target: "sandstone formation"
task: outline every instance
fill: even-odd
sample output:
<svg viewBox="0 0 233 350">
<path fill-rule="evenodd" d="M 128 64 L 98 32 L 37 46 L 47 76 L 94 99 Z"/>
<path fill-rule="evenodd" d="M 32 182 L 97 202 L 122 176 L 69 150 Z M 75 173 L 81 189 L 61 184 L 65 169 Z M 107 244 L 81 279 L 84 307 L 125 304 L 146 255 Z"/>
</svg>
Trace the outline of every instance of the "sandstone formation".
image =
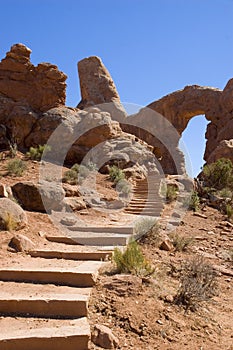
<svg viewBox="0 0 233 350">
<path fill-rule="evenodd" d="M 27 224 L 27 217 L 25 213 L 21 207 L 17 204 L 11 200 L 7 198 L 0 198 L 0 230 L 9 230 L 14 229 L 18 230 L 25 227 Z"/>
<path fill-rule="evenodd" d="M 113 140 L 114 146 L 108 143 L 110 148 L 106 150 L 108 157 L 115 157 L 119 145 L 118 153 L 124 166 L 132 167 L 138 158 L 142 159 L 138 153 L 147 154 L 148 145 L 153 146 L 153 152 L 158 161 L 151 161 L 151 155 L 147 160 L 154 167 L 156 162 L 158 168 L 166 174 L 184 174 L 185 170 L 183 153 L 178 148 L 179 140 L 190 119 L 197 115 L 204 114 L 210 122 L 207 127 L 206 134 L 207 141 L 204 159 L 209 163 L 223 156 L 232 159 L 232 146 L 231 146 L 233 123 L 233 79 L 229 80 L 223 91 L 209 87 L 189 86 L 168 95 L 140 110 L 137 114 L 126 117 L 126 113 L 120 102 L 119 96 L 111 76 L 99 58 L 94 56 L 84 59 L 78 63 L 78 67 L 82 99 L 77 108 L 70 108 L 65 106 L 66 75 L 58 70 L 57 66 L 46 63 L 42 63 L 35 67 L 30 61 L 31 50 L 22 44 L 18 44 L 13 46 L 0 63 L 0 150 L 6 149 L 11 144 L 16 143 L 19 149 L 24 151 L 31 146 L 45 145 L 52 134 L 53 150 L 53 156 L 70 163 L 81 162 L 86 155 L 99 144 L 106 141 Z M 141 143 L 141 152 L 138 151 L 138 139 L 143 140 L 146 144 Z M 136 136 L 133 140 L 128 134 Z M 129 150 L 135 154 L 128 155 Z M 141 160 L 137 164 L 142 166 Z"/>
<path fill-rule="evenodd" d="M 120 98 L 117 91 L 114 83 L 109 73 L 103 64 L 100 58 L 95 56 L 91 56 L 93 57 L 86 58 L 78 62 L 78 70 L 80 82 L 80 87 L 82 99 L 80 103 L 78 104 L 78 108 L 84 109 L 89 106 L 101 104 L 115 101 L 120 103 Z"/>
<path fill-rule="evenodd" d="M 22 44 L 17 44 L 12 46 L 10 51 L 6 55 L 6 56 L 0 63 L 0 94 L 12 99 L 15 102 L 20 101 L 26 103 L 34 109 L 40 111 L 45 111 L 56 106 L 65 104 L 66 92 L 66 83 L 65 85 L 66 75 L 58 70 L 57 66 L 49 63 L 41 63 L 35 67 L 30 61 L 31 50 Z"/>
</svg>

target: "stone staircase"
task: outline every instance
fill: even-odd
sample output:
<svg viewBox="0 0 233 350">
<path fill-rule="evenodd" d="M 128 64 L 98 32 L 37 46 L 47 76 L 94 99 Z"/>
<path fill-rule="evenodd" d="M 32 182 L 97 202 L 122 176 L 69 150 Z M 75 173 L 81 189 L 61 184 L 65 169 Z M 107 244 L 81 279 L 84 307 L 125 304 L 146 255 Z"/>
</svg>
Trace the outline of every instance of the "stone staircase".
<svg viewBox="0 0 233 350">
<path fill-rule="evenodd" d="M 137 181 L 133 189 L 133 195 L 131 200 L 129 204 L 125 209 L 126 213 L 135 215 L 152 216 L 159 217 L 164 207 L 163 200 L 159 194 L 159 190 L 161 181 L 161 178 L 158 176 L 149 177 L 148 175 L 147 179 Z"/>
<path fill-rule="evenodd" d="M 64 228 L 64 233 L 46 236 L 48 244 L 29 251 L 27 256 L 18 255 L 14 262 L 2 262 L 0 270 L 0 350 L 88 350 L 90 338 L 90 328 L 87 317 L 88 313 L 88 302 L 92 288 L 97 278 L 99 269 L 111 255 L 115 246 L 124 247 L 132 237 L 137 239 L 133 226 L 124 225 L 118 226 L 118 224 L 102 226 L 85 226 L 75 225 Z M 128 218 L 128 214 L 137 215 L 160 216 L 164 204 L 158 194 L 161 179 L 151 181 L 138 181 L 133 191 L 133 198 L 123 214 Z"/>
<path fill-rule="evenodd" d="M 78 245 L 74 250 L 61 244 L 61 248 L 49 249 L 38 249 L 29 253 L 33 257 L 25 256 L 18 256 L 16 260 L 9 265 L 3 262 L 0 271 L 0 350 L 7 350 L 65 350 L 87 350 L 90 337 L 90 327 L 87 319 L 88 305 L 91 289 L 97 278 L 99 268 L 104 264 L 101 260 L 108 257 L 110 253 L 92 249 L 79 251 Z"/>
</svg>

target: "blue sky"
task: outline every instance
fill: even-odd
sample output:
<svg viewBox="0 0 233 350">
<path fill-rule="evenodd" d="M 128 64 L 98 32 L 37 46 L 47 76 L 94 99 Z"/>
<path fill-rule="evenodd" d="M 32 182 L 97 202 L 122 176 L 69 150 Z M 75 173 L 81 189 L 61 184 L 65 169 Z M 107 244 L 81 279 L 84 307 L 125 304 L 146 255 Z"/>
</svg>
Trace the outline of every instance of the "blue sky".
<svg viewBox="0 0 233 350">
<path fill-rule="evenodd" d="M 31 48 L 32 52 L 31 59 L 34 64 L 41 62 L 50 62 L 58 65 L 59 69 L 65 72 L 68 76 L 67 85 L 67 105 L 76 106 L 80 99 L 79 85 L 77 73 L 77 61 L 87 56 L 94 55 L 100 56 L 113 78 L 123 102 L 132 103 L 143 106 L 171 92 L 182 88 L 187 85 L 195 84 L 223 88 L 229 78 L 233 77 L 233 0 L 94 0 L 8 0 L 1 3 L 0 24 L 1 41 L 0 50 L 0 57 L 3 58 L 12 44 L 20 42 Z M 196 117 L 190 122 L 183 139 L 190 154 L 194 176 L 200 170 L 204 148 L 204 137 L 206 122 L 204 118 Z"/>
</svg>

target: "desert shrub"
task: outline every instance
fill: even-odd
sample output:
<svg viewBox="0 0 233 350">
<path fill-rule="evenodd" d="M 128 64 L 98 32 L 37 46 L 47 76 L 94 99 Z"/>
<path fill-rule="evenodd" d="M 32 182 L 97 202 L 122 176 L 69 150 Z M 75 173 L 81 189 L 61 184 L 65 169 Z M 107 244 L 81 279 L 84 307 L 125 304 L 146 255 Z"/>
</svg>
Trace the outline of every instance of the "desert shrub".
<svg viewBox="0 0 233 350">
<path fill-rule="evenodd" d="M 197 211 L 199 210 L 200 204 L 200 200 L 197 192 L 195 191 L 194 190 L 191 194 L 190 200 L 189 203 L 189 209 L 190 209 L 196 212 Z"/>
<path fill-rule="evenodd" d="M 131 241 L 128 245 L 125 251 L 122 252 L 119 248 L 114 248 L 113 260 L 116 265 L 118 274 L 119 273 L 128 273 L 133 274 L 139 276 L 147 276 L 151 275 L 154 271 L 154 270 L 151 265 L 145 258 L 142 252 L 140 247 L 137 243 L 136 241 Z"/>
<path fill-rule="evenodd" d="M 139 236 L 143 236 L 147 234 L 154 228 L 155 231 L 159 229 L 159 226 L 156 219 L 152 218 L 143 218 L 136 223 L 134 227 L 134 233 Z"/>
<path fill-rule="evenodd" d="M 7 171 L 8 175 L 22 176 L 24 171 L 25 171 L 27 167 L 25 163 L 25 162 L 20 159 L 17 158 L 17 159 L 10 160 L 7 164 Z"/>
<path fill-rule="evenodd" d="M 166 191 L 166 199 L 168 203 L 170 203 L 175 200 L 177 199 L 178 194 L 178 190 L 176 186 L 171 184 L 169 185 L 168 183 Z"/>
<path fill-rule="evenodd" d="M 10 213 L 6 213 L 6 214 L 2 220 L 1 219 L 1 223 L 0 226 L 2 230 L 11 231 L 15 229 L 16 229 L 17 225 L 17 223 L 14 218 L 12 214 Z"/>
<path fill-rule="evenodd" d="M 127 197 L 131 191 L 131 188 L 132 190 L 130 183 L 126 180 L 124 179 L 117 182 L 117 187 L 116 187 L 118 192 L 120 192 L 120 195 L 123 197 Z"/>
<path fill-rule="evenodd" d="M 111 181 L 113 181 L 115 184 L 119 182 L 120 181 L 125 179 L 125 175 L 123 171 L 115 165 L 114 165 L 110 167 L 109 174 Z"/>
<path fill-rule="evenodd" d="M 187 311 L 189 309 L 194 312 L 200 305 L 204 301 L 208 301 L 211 297 L 215 295 L 216 291 L 216 273 L 212 267 L 212 266 L 205 262 L 202 257 L 196 257 L 191 260 L 185 262 L 183 266 L 181 271 L 180 284 L 176 297 L 174 298 L 174 302 L 179 305 L 183 305 Z"/>
<path fill-rule="evenodd" d="M 78 184 L 79 180 L 81 182 L 84 178 L 88 176 L 89 172 L 89 170 L 86 166 L 75 163 L 70 169 L 65 172 L 63 178 L 63 182 L 65 182 L 73 185 Z"/>
<path fill-rule="evenodd" d="M 180 251 L 178 252 L 185 251 L 193 244 L 194 240 L 194 238 L 192 237 L 187 237 L 179 235 L 175 233 L 170 236 L 173 246 L 174 244 L 175 250 L 176 251 Z"/>
<path fill-rule="evenodd" d="M 9 146 L 9 154 L 10 158 L 15 158 L 17 154 L 18 148 L 17 143 L 13 142 L 14 143 L 10 143 Z"/>
<path fill-rule="evenodd" d="M 30 159 L 38 161 L 40 161 L 43 155 L 44 153 L 44 155 L 51 150 L 51 147 L 48 145 L 40 145 L 37 147 L 30 147 L 29 152 L 26 153 L 26 156 Z"/>
<path fill-rule="evenodd" d="M 89 171 L 97 171 L 98 169 L 97 165 L 93 162 L 91 161 L 89 161 L 86 165 L 86 166 Z"/>
<path fill-rule="evenodd" d="M 87 177 L 89 173 L 89 171 L 88 167 L 87 167 L 84 165 L 80 165 L 79 167 L 78 174 L 80 179 L 83 179 Z"/>
<path fill-rule="evenodd" d="M 214 188 L 218 190 L 220 190 L 224 188 L 229 188 L 233 189 L 233 165 L 230 159 L 222 158 L 220 158 L 215 162 L 209 165 L 206 165 L 203 167 L 202 174 L 204 180 L 205 186 Z"/>
<path fill-rule="evenodd" d="M 64 174 L 63 178 L 63 182 L 68 183 L 74 185 L 78 183 L 78 176 L 79 168 L 79 164 L 75 163 L 71 168 L 72 169 L 67 170 Z"/>
<path fill-rule="evenodd" d="M 223 189 L 217 192 L 218 193 L 216 194 L 222 198 L 227 199 L 233 199 L 233 192 L 228 188 L 223 188 Z"/>
<path fill-rule="evenodd" d="M 228 203 L 227 205 L 226 203 L 226 214 L 228 219 L 231 220 L 233 217 L 233 208 L 232 204 Z"/>
</svg>

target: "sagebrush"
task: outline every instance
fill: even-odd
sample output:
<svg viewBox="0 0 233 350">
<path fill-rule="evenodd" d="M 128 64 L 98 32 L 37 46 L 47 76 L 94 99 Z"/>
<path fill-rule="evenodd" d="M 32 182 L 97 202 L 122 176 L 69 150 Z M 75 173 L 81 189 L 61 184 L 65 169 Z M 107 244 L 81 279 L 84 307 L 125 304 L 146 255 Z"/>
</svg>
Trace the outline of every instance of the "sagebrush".
<svg viewBox="0 0 233 350">
<path fill-rule="evenodd" d="M 7 164 L 7 171 L 8 175 L 21 176 L 22 176 L 24 172 L 27 168 L 27 167 L 24 161 L 20 160 L 22 159 L 14 158 L 16 159 L 10 160 Z"/>
<path fill-rule="evenodd" d="M 121 251 L 119 248 L 115 248 L 114 251 L 113 256 L 113 260 L 115 264 L 117 269 L 117 273 L 126 273 L 133 274 L 139 276 L 148 276 L 152 274 L 153 274 L 154 270 L 151 265 L 145 258 L 142 252 L 140 247 L 136 241 L 131 241 L 128 245 L 125 251 Z"/>
</svg>

